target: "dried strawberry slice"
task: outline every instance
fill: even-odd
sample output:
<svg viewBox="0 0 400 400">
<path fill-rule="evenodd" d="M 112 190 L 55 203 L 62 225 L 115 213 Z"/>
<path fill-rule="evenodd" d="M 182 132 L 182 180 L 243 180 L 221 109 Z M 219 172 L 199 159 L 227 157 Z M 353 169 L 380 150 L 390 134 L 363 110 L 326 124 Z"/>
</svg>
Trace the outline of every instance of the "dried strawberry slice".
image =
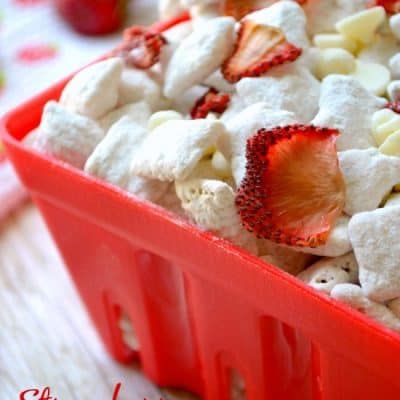
<svg viewBox="0 0 400 400">
<path fill-rule="evenodd" d="M 231 16 L 238 20 L 242 19 L 244 17 L 248 14 L 254 11 L 265 8 L 280 0 L 223 0 L 222 3 L 222 14 L 227 16 Z M 304 4 L 307 0 L 296 0 L 300 4 Z"/>
<path fill-rule="evenodd" d="M 342 213 L 345 199 L 345 184 L 338 163 L 335 143 L 339 132 L 333 129 L 301 125 L 293 125 L 269 130 L 261 130 L 248 140 L 246 175 L 237 193 L 236 203 L 240 217 L 245 228 L 259 237 L 283 244 L 307 247 L 316 247 L 325 244 L 335 221 Z"/>
<path fill-rule="evenodd" d="M 191 114 L 192 119 L 201 119 L 207 117 L 208 113 L 213 112 L 221 114 L 226 110 L 230 102 L 230 95 L 226 93 L 222 93 L 218 92 L 215 88 L 210 88 L 210 90 L 197 101 L 192 109 Z"/>
<path fill-rule="evenodd" d="M 395 14 L 400 12 L 400 0 L 373 0 L 369 2 L 369 7 L 382 6 L 388 14 Z"/>
<path fill-rule="evenodd" d="M 226 61 L 222 67 L 222 73 L 227 81 L 234 83 L 245 77 L 252 77 L 261 76 L 273 67 L 287 62 L 294 61 L 301 55 L 302 50 L 286 40 L 285 36 L 281 30 L 272 26 L 261 25 L 249 20 L 241 22 L 241 27 L 239 32 L 235 50 L 232 56 Z"/>
<path fill-rule="evenodd" d="M 151 67 L 159 61 L 162 47 L 167 43 L 167 41 L 162 34 L 150 31 L 140 26 L 135 26 L 124 30 L 124 41 L 112 52 L 112 56 L 119 56 L 123 57 L 127 65 L 141 69 L 147 69 Z"/>
<path fill-rule="evenodd" d="M 400 114 L 400 102 L 398 101 L 394 101 L 396 102 L 390 102 L 386 105 L 386 109 L 387 108 L 399 114 Z"/>
</svg>

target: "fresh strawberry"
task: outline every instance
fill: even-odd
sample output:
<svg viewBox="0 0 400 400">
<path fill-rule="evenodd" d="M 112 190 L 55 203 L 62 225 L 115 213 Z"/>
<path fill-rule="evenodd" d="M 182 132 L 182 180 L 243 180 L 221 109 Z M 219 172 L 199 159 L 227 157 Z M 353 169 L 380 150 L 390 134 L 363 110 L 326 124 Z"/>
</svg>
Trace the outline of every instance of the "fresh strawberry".
<svg viewBox="0 0 400 400">
<path fill-rule="evenodd" d="M 371 0 L 369 4 L 369 6 L 373 7 L 377 6 L 381 6 L 385 9 L 387 13 L 391 14 L 395 14 L 400 12 L 400 0 Z"/>
<path fill-rule="evenodd" d="M 230 102 L 230 95 L 226 93 L 222 93 L 218 92 L 215 88 L 210 88 L 210 90 L 197 101 L 194 106 L 191 112 L 192 119 L 199 119 L 206 118 L 209 112 L 213 112 L 221 114 L 226 110 Z"/>
<path fill-rule="evenodd" d="M 141 69 L 147 69 L 154 65 L 159 60 L 162 47 L 168 42 L 161 33 L 156 33 L 139 26 L 135 26 L 124 30 L 124 41 L 111 53 L 114 55 L 123 57 L 127 65 Z"/>
<path fill-rule="evenodd" d="M 33 63 L 54 58 L 57 53 L 57 47 L 52 44 L 42 44 L 38 43 L 36 44 L 29 44 L 22 47 L 17 51 L 16 56 L 19 61 L 25 63 Z"/>
<path fill-rule="evenodd" d="M 125 16 L 126 0 L 56 0 L 55 2 L 58 12 L 74 29 L 81 33 L 92 35 L 104 34 L 112 32 L 118 29 L 121 25 Z"/>
<path fill-rule="evenodd" d="M 387 108 L 399 114 L 400 114 L 400 102 L 398 101 L 394 101 L 396 102 L 390 102 L 386 105 L 386 109 Z"/>
<path fill-rule="evenodd" d="M 221 5 L 222 9 L 222 14 L 225 15 L 234 17 L 236 20 L 240 20 L 248 14 L 254 11 L 265 8 L 277 2 L 279 0 L 224 0 Z M 307 1 L 305 0 L 297 0 L 298 3 L 303 4 Z"/>
<path fill-rule="evenodd" d="M 315 247 L 325 244 L 335 221 L 342 213 L 345 199 L 345 184 L 339 167 L 335 144 L 339 131 L 332 129 L 301 125 L 292 125 L 268 130 L 261 130 L 248 140 L 246 157 L 247 157 L 246 175 L 237 193 L 236 203 L 240 217 L 245 228 L 259 237 L 271 240 L 275 242 L 294 246 Z"/>
<path fill-rule="evenodd" d="M 227 81 L 234 83 L 245 77 L 256 77 L 264 74 L 273 67 L 279 65 L 296 60 L 301 55 L 302 50 L 287 41 L 284 34 L 280 29 L 274 27 L 258 24 L 250 20 L 246 20 L 241 23 L 235 50 L 232 56 L 226 61 L 222 67 L 222 73 Z"/>
</svg>

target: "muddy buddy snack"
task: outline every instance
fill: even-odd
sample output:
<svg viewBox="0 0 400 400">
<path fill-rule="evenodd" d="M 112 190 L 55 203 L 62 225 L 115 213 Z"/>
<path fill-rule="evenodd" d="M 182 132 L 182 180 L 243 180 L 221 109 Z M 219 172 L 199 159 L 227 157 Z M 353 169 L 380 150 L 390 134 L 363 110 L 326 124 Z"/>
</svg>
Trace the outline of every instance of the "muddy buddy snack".
<svg viewBox="0 0 400 400">
<path fill-rule="evenodd" d="M 159 34 L 141 26 L 127 29 L 119 46 L 104 59 L 78 72 L 65 87 L 58 102 L 51 101 L 46 105 L 34 146 L 40 151 L 111 185 L 140 201 L 150 201 L 189 223 L 214 234 L 293 275 L 314 289 L 345 303 L 392 329 L 400 331 L 400 178 L 400 13 L 399 2 L 386 0 L 161 0 L 160 19 L 166 19 L 187 10 L 192 18 Z"/>
</svg>

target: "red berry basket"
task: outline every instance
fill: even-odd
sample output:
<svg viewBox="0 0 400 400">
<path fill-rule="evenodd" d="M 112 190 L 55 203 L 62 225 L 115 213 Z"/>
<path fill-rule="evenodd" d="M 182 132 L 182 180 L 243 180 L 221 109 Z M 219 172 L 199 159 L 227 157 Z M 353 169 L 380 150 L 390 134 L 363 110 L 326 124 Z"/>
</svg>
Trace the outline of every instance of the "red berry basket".
<svg viewBox="0 0 400 400">
<path fill-rule="evenodd" d="M 126 363 L 139 356 L 145 373 L 160 386 L 179 387 L 196 393 L 209 400 L 228 400 L 233 398 L 234 386 L 231 376 L 238 373 L 245 382 L 246 400 L 301 400 L 400 399 L 400 337 L 357 312 L 308 287 L 295 278 L 221 239 L 181 221 L 168 212 L 154 205 L 139 200 L 117 188 L 95 179 L 67 165 L 38 153 L 22 144 L 21 140 L 39 124 L 43 107 L 47 101 L 58 98 L 68 78 L 8 113 L 1 121 L 1 136 L 21 179 L 29 189 L 47 224 L 93 320 L 111 355 L 120 362 Z M 122 312 L 129 316 L 135 328 L 140 345 L 138 354 L 124 345 L 118 323 Z M 163 30 L 185 19 L 181 18 L 154 28 Z"/>
</svg>

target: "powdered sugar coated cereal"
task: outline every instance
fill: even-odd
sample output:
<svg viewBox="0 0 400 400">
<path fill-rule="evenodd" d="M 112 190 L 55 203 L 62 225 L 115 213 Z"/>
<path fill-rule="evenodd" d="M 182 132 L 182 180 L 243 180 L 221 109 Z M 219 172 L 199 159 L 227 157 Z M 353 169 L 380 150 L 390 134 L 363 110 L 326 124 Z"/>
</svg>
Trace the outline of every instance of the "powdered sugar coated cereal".
<svg viewBox="0 0 400 400">
<path fill-rule="evenodd" d="M 105 133 L 101 127 L 94 121 L 85 116 L 72 113 L 56 102 L 51 101 L 46 104 L 44 109 L 40 126 L 35 138 L 34 147 L 39 150 L 56 158 L 72 165 L 77 168 L 81 169 L 96 146 L 103 138 Z"/>
<path fill-rule="evenodd" d="M 340 165 L 346 185 L 346 201 L 344 211 L 349 215 L 353 215 L 360 212 L 376 210 L 384 198 L 392 189 L 396 184 L 400 183 L 400 158 L 382 155 L 377 149 L 372 148 L 364 150 L 350 150 L 339 153 L 339 159 Z"/>
<path fill-rule="evenodd" d="M 189 176 L 207 149 L 215 145 L 219 135 L 224 131 L 224 125 L 220 122 L 200 119 L 198 120 L 170 120 L 157 127 L 146 136 L 139 151 L 132 161 L 131 170 L 132 174 L 164 181 L 183 180 Z"/>
<path fill-rule="evenodd" d="M 215 71 L 231 53 L 233 47 L 235 35 L 234 30 L 234 18 L 222 17 L 211 20 L 203 25 L 201 29 L 197 29 L 183 41 L 174 53 L 167 68 L 165 76 L 164 94 L 169 98 L 175 98 L 181 96 L 182 93 L 191 87 L 200 83 Z"/>
<path fill-rule="evenodd" d="M 378 209 L 373 211 L 356 214 L 351 220 L 349 226 L 349 234 L 360 269 L 360 281 L 364 294 L 374 301 L 383 302 L 400 297 L 400 270 L 398 267 L 400 256 L 400 243 L 398 239 L 400 232 L 400 207 L 387 207 L 389 208 Z"/>
<path fill-rule="evenodd" d="M 61 96 L 60 103 L 68 110 L 74 112 L 96 119 L 103 117 L 106 113 L 110 111 L 117 105 L 118 99 L 118 89 L 123 68 L 123 63 L 121 59 L 117 58 L 111 58 L 96 63 L 87 67 L 76 74 L 65 87 Z"/>
<path fill-rule="evenodd" d="M 322 81 L 321 96 L 319 102 L 320 108 L 318 113 L 311 123 L 317 126 L 335 128 L 339 130 L 341 134 L 337 141 L 337 149 L 341 151 L 355 148 L 364 149 L 371 147 L 376 146 L 375 142 L 371 134 L 373 113 L 384 107 L 386 102 L 370 93 L 357 81 L 351 77 L 339 75 L 330 75 Z"/>
</svg>

